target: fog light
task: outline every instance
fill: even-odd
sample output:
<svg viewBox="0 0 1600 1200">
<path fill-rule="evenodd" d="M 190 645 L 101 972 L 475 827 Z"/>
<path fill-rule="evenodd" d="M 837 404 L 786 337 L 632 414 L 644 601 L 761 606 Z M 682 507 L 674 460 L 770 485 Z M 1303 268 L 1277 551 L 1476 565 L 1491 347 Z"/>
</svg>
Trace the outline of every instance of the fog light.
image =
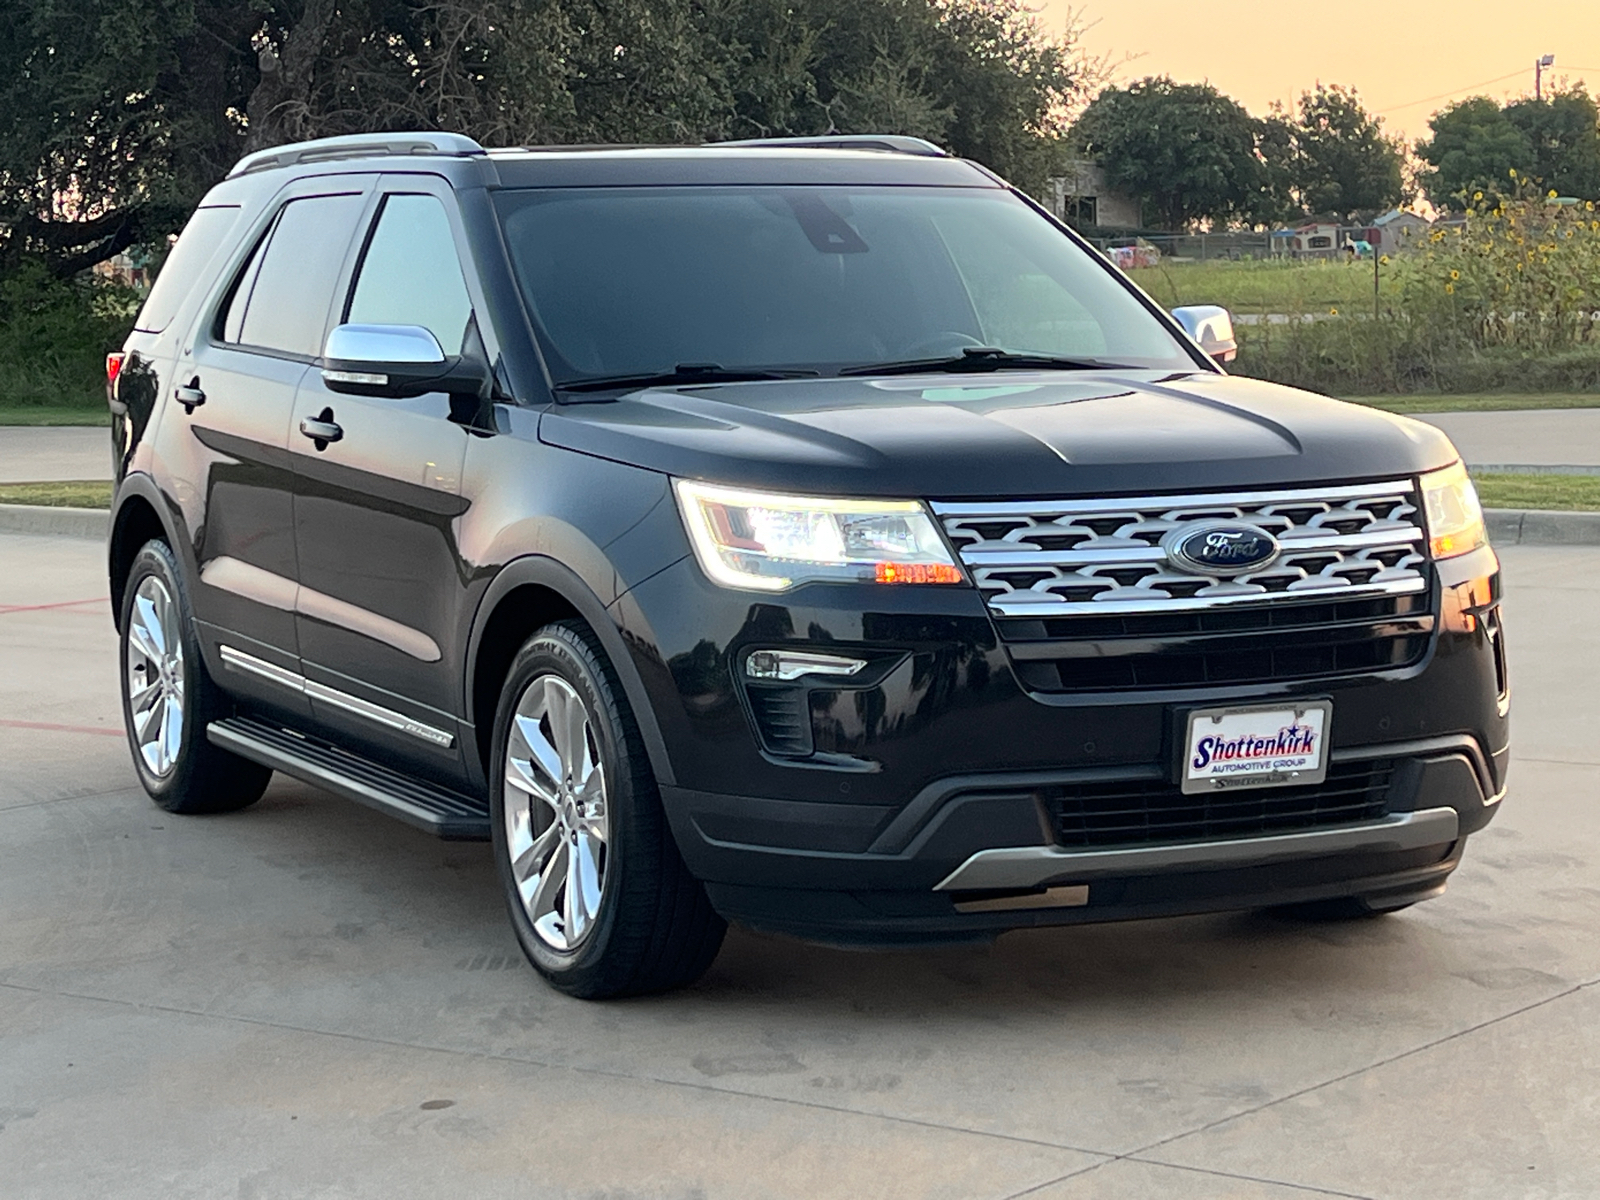
<svg viewBox="0 0 1600 1200">
<path fill-rule="evenodd" d="M 865 660 L 834 655 L 773 650 L 758 650 L 751 653 L 746 660 L 746 675 L 753 679 L 790 681 L 805 675 L 854 676 L 867 665 Z"/>
</svg>

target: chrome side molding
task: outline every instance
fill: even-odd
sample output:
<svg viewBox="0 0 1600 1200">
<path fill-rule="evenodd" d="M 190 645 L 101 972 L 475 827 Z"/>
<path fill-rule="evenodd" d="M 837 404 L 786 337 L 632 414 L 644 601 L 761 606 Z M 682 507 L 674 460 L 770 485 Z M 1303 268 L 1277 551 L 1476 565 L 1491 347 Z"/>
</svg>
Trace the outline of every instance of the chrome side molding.
<svg viewBox="0 0 1600 1200">
<path fill-rule="evenodd" d="M 221 657 L 227 669 L 253 675 L 313 699 L 342 709 L 378 724 L 397 730 L 446 749 L 454 745 L 454 735 L 390 709 L 320 683 L 224 644 L 220 648 Z"/>
<path fill-rule="evenodd" d="M 1390 816 L 1374 822 L 1269 836 L 1093 851 L 1073 851 L 1050 845 L 989 849 L 976 852 L 933 889 L 937 891 L 970 891 L 1016 889 L 1088 883 L 1093 880 L 1188 868 L 1200 870 L 1244 866 L 1347 852 L 1395 852 L 1449 844 L 1459 838 L 1459 816 L 1453 808 L 1444 807 Z"/>
</svg>

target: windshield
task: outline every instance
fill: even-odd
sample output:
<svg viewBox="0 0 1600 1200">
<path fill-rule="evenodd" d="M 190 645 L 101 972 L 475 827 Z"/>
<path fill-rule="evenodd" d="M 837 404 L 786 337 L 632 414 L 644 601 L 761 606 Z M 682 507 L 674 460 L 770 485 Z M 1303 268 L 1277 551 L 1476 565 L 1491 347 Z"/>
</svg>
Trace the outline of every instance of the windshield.
<svg viewBox="0 0 1600 1200">
<path fill-rule="evenodd" d="M 971 346 L 1097 364 L 1193 371 L 1198 364 L 1136 297 L 1088 254 L 1018 198 L 998 188 L 688 186 L 507 191 L 496 198 L 513 263 L 557 384 L 673 372 L 682 366 L 832 372 L 882 363 L 960 355 Z"/>
</svg>

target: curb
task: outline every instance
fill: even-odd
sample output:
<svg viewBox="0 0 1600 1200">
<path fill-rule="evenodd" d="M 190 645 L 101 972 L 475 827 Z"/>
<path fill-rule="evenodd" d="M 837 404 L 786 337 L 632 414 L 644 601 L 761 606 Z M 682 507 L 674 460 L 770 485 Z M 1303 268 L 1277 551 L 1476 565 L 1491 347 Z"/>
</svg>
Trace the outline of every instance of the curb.
<svg viewBox="0 0 1600 1200">
<path fill-rule="evenodd" d="M 1500 545 L 1600 546 L 1600 512 L 1505 509 L 1486 509 L 1485 516 L 1491 542 Z M 109 514 L 106 510 L 0 504 L 0 533 L 13 533 L 77 537 L 104 541 L 108 536 Z"/>
<path fill-rule="evenodd" d="M 106 541 L 109 529 L 109 514 L 108 510 L 64 507 L 0 504 L 0 533 L 14 533 L 65 536 Z"/>
<path fill-rule="evenodd" d="M 1485 509 L 1485 519 L 1491 543 L 1502 546 L 1508 545 L 1600 546 L 1600 512 L 1503 509 Z"/>
</svg>

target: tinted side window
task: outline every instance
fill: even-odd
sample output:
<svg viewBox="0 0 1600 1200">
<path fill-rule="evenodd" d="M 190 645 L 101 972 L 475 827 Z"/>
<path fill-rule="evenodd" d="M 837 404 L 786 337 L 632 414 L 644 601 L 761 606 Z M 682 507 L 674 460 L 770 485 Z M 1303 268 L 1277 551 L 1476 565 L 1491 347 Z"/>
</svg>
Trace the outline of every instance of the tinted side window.
<svg viewBox="0 0 1600 1200">
<path fill-rule="evenodd" d="M 364 204 L 363 196 L 353 194 L 296 199 L 284 206 L 264 246 L 242 279 L 225 323 L 225 334 L 234 322 L 234 311 L 243 303 L 243 319 L 237 323 L 239 343 L 311 357 L 318 356 L 334 288 Z"/>
<path fill-rule="evenodd" d="M 162 267 L 135 324 L 135 328 L 143 332 L 160 333 L 166 328 L 190 291 L 203 283 L 202 271 L 208 265 L 239 217 L 240 206 L 200 207 L 191 217 Z"/>
<path fill-rule="evenodd" d="M 472 310 L 447 215 L 441 200 L 431 195 L 389 195 L 386 199 L 364 256 L 344 320 L 349 323 L 419 325 L 432 331 L 447 354 L 460 354 Z"/>
</svg>

